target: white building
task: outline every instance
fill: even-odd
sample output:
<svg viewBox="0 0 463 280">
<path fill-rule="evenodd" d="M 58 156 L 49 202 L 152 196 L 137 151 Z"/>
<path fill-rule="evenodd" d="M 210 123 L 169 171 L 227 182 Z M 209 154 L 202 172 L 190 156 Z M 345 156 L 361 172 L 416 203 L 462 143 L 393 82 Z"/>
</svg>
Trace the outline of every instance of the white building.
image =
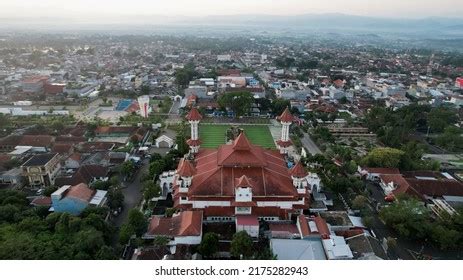
<svg viewBox="0 0 463 280">
<path fill-rule="evenodd" d="M 149 114 L 151 111 L 151 109 L 149 105 L 150 100 L 149 96 L 145 96 L 147 95 L 138 97 L 138 103 L 140 108 L 139 113 L 143 118 L 148 118 Z"/>
</svg>

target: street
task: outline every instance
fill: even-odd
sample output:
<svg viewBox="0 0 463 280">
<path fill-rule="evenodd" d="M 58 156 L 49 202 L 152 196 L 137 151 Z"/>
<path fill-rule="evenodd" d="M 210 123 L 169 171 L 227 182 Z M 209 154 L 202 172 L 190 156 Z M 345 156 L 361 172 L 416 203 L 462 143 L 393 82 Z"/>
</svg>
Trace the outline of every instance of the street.
<svg viewBox="0 0 463 280">
<path fill-rule="evenodd" d="M 322 152 L 318 147 L 307 133 L 304 133 L 304 137 L 300 139 L 303 145 L 307 150 L 307 152 L 311 154 L 311 155 L 322 154 Z"/>
<path fill-rule="evenodd" d="M 137 172 L 132 182 L 122 182 L 123 187 L 122 192 L 124 196 L 124 204 L 122 212 L 118 216 L 113 219 L 113 222 L 116 227 L 120 227 L 127 219 L 129 210 L 137 207 L 140 202 L 142 198 L 142 186 L 140 180 L 142 175 L 148 171 L 149 165 L 149 159 L 145 159 L 142 166 Z"/>
</svg>

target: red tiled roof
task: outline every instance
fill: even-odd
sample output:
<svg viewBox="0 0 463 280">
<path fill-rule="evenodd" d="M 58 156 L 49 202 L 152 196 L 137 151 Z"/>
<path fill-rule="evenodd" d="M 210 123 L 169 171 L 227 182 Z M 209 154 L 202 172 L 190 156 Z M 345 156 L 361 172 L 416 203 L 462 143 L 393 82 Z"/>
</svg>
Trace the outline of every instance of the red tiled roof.
<svg viewBox="0 0 463 280">
<path fill-rule="evenodd" d="M 294 177 L 299 178 L 303 178 L 307 176 L 308 174 L 301 162 L 300 161 L 290 170 L 290 174 Z"/>
<path fill-rule="evenodd" d="M 50 206 L 52 204 L 51 197 L 41 196 L 39 197 L 34 198 L 32 202 L 31 201 L 31 205 L 36 206 Z"/>
<path fill-rule="evenodd" d="M 330 232 L 328 226 L 326 222 L 322 217 L 318 216 L 317 216 L 313 219 L 317 227 L 318 231 L 318 232 L 322 237 L 324 239 L 328 239 L 330 234 Z"/>
<path fill-rule="evenodd" d="M 366 168 L 362 168 L 369 173 L 387 174 L 400 174 L 400 173 L 399 169 L 395 168 L 376 168 L 364 167 Z"/>
<path fill-rule="evenodd" d="M 252 183 L 253 193 L 254 196 L 282 196 L 297 197 L 297 192 L 294 187 L 283 156 L 277 151 L 267 150 L 257 146 L 252 146 L 251 150 L 243 151 L 234 151 L 232 145 L 222 145 L 219 150 L 201 149 L 196 157 L 196 174 L 193 178 L 188 194 L 190 196 L 234 196 L 236 183 L 235 179 L 240 178 L 245 174 Z"/>
<path fill-rule="evenodd" d="M 301 214 L 298 218 L 302 237 L 308 236 L 313 234 L 317 234 L 319 235 L 324 239 L 328 239 L 330 235 L 330 232 L 328 226 L 326 222 L 323 218 L 319 216 L 311 217 L 308 218 Z M 309 225 L 309 222 L 314 222 L 317 229 L 312 231 Z"/>
<path fill-rule="evenodd" d="M 193 176 L 196 172 L 195 168 L 189 160 L 181 159 L 179 163 L 179 168 L 178 166 L 177 173 L 182 177 L 193 177 Z"/>
<path fill-rule="evenodd" d="M 187 144 L 190 146 L 200 146 L 201 142 L 200 140 L 195 140 L 189 139 L 188 141 L 187 139 Z"/>
<path fill-rule="evenodd" d="M 57 186 L 72 185 L 76 185 L 82 183 L 89 184 L 95 178 L 106 177 L 109 171 L 107 167 L 105 167 L 98 165 L 83 165 L 70 177 L 59 177 L 55 179 L 55 185 Z"/>
<path fill-rule="evenodd" d="M 51 151 L 55 153 L 63 154 L 67 154 L 68 153 L 72 150 L 73 146 L 72 144 L 60 143 L 55 143 L 52 148 Z"/>
<path fill-rule="evenodd" d="M 55 142 L 62 142 L 67 143 L 78 144 L 82 142 L 86 142 L 88 140 L 84 137 L 76 136 L 58 136 L 55 138 Z"/>
<path fill-rule="evenodd" d="M 298 216 L 299 225 L 302 237 L 309 236 L 310 234 L 310 230 L 308 224 L 307 218 L 302 214 Z"/>
<path fill-rule="evenodd" d="M 251 145 L 244 133 L 241 133 L 238 138 L 236 138 L 232 145 L 224 145 L 220 146 L 217 152 L 217 166 L 250 167 L 262 167 L 267 165 L 264 154 L 264 149 L 258 146 Z"/>
<path fill-rule="evenodd" d="M 233 149 L 236 150 L 249 150 L 251 149 L 251 145 L 249 141 L 245 135 L 244 132 L 241 132 L 240 134 L 235 140 L 233 144 Z"/>
<path fill-rule="evenodd" d="M 236 187 L 244 187 L 244 188 L 248 187 L 252 187 L 252 185 L 249 178 L 245 175 L 244 175 L 239 178 L 240 179 L 235 179 L 236 181 Z"/>
<path fill-rule="evenodd" d="M 259 226 L 258 216 L 241 215 L 237 215 L 236 218 L 236 223 L 237 225 L 248 226 Z"/>
<path fill-rule="evenodd" d="M 279 118 L 280 122 L 290 123 L 293 122 L 294 118 L 290 112 L 289 108 L 287 107 Z"/>
<path fill-rule="evenodd" d="M 295 234 L 299 234 L 299 232 L 296 225 L 294 224 L 278 224 L 270 223 L 269 225 L 269 229 L 271 232 L 284 232 Z M 272 235 L 274 238 L 273 234 Z"/>
<path fill-rule="evenodd" d="M 189 112 L 186 117 L 187 120 L 190 121 L 200 121 L 202 119 L 202 115 L 199 112 L 194 106 Z"/>
<path fill-rule="evenodd" d="M 416 193 L 432 197 L 441 197 L 446 195 L 449 196 L 463 196 L 463 183 L 459 182 L 460 181 L 446 179 L 436 180 L 418 179 L 406 178 L 405 180 Z"/>
<path fill-rule="evenodd" d="M 202 211 L 184 211 L 179 214 L 175 216 L 167 218 L 168 217 L 161 217 L 153 216 L 150 221 L 147 234 L 150 235 L 175 236 L 196 236 L 201 235 L 202 231 L 202 218 L 203 214 Z"/>
<path fill-rule="evenodd" d="M 115 145 L 114 143 L 106 142 L 84 142 L 86 143 L 81 143 L 78 148 L 80 152 L 85 153 L 93 153 L 99 151 L 109 151 L 113 149 Z"/>
<path fill-rule="evenodd" d="M 87 184 L 81 183 L 80 184 L 70 187 L 64 196 L 69 197 L 76 198 L 81 200 L 89 202 L 92 198 L 94 195 L 96 191 L 92 189 L 89 188 Z"/>
<path fill-rule="evenodd" d="M 44 147 L 50 147 L 54 139 L 54 137 L 49 135 L 11 135 L 6 137 L 5 137 L 0 140 L 0 145 L 17 146 L 23 146 Z"/>
<path fill-rule="evenodd" d="M 287 141 L 278 140 L 277 143 L 278 146 L 281 147 L 286 148 L 291 146 L 292 145 L 292 141 L 291 140 Z"/>
<path fill-rule="evenodd" d="M 257 202 L 253 201 L 245 202 L 239 202 L 233 201 L 231 204 L 231 206 L 236 207 L 255 207 L 257 206 Z"/>
<path fill-rule="evenodd" d="M 398 194 L 407 192 L 408 188 L 409 188 L 409 184 L 401 174 L 383 174 L 379 175 L 380 178 L 384 183 L 389 184 L 391 181 L 396 187 L 396 189 L 392 192 L 396 195 Z"/>
<path fill-rule="evenodd" d="M 210 206 L 205 208 L 204 209 L 204 214 L 206 217 L 209 216 L 230 216 L 230 217 L 235 215 L 235 209 L 231 207 L 230 207 Z"/>
</svg>

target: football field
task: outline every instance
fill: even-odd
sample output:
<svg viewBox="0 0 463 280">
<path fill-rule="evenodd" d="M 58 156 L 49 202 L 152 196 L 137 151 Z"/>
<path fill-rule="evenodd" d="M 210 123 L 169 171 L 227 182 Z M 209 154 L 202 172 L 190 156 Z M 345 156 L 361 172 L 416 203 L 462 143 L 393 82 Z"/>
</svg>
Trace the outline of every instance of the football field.
<svg viewBox="0 0 463 280">
<path fill-rule="evenodd" d="M 199 126 L 199 130 L 200 140 L 202 141 L 201 148 L 216 148 L 220 145 L 225 144 L 226 140 L 226 131 L 232 126 L 228 125 L 224 125 L 204 124 Z M 270 148 L 274 149 L 275 147 L 274 141 L 270 132 L 268 126 L 262 125 L 244 125 L 239 127 L 244 129 L 245 134 L 252 144 L 261 146 L 265 148 Z"/>
</svg>

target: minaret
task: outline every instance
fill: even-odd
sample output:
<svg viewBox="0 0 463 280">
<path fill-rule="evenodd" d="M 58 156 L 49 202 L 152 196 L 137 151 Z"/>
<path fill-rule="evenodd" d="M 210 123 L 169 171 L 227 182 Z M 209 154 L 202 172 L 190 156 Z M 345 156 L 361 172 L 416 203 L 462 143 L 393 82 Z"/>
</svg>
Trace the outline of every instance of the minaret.
<svg viewBox="0 0 463 280">
<path fill-rule="evenodd" d="M 201 115 L 197 109 L 193 107 L 187 115 L 186 118 L 190 124 L 191 126 L 191 136 L 187 143 L 189 145 L 191 153 L 197 153 L 199 150 L 201 142 L 199 139 L 199 135 L 198 128 L 199 124 L 202 119 Z"/>
<path fill-rule="evenodd" d="M 282 125 L 281 138 L 277 142 L 277 144 L 281 154 L 287 154 L 288 152 L 288 148 L 293 145 L 289 137 L 289 129 L 294 119 L 294 118 L 290 112 L 288 106 L 279 118 L 278 118 Z"/>
<path fill-rule="evenodd" d="M 309 175 L 300 161 L 290 170 L 291 177 L 293 181 L 293 185 L 298 189 L 304 189 L 307 185 L 304 181 L 307 177 Z"/>
<path fill-rule="evenodd" d="M 191 185 L 192 179 L 196 171 L 195 167 L 193 165 L 190 161 L 185 159 L 181 159 L 179 166 L 177 170 L 177 174 L 178 174 L 182 181 L 182 187 L 187 188 Z"/>
</svg>

